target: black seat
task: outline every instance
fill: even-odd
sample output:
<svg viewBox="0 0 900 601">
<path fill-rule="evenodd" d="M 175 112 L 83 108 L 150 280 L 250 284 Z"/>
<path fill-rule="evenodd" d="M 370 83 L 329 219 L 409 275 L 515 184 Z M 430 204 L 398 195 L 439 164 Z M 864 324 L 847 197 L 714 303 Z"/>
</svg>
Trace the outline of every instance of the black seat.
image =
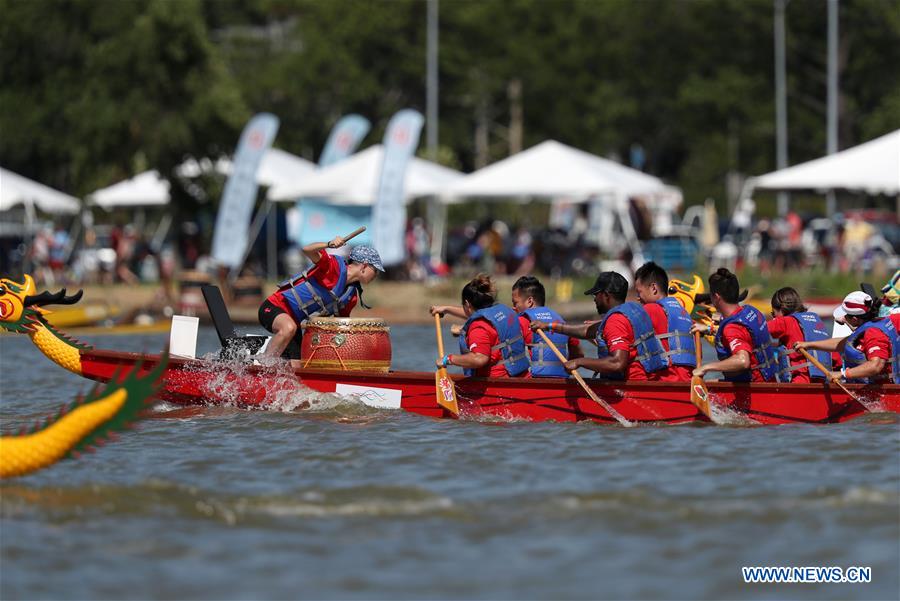
<svg viewBox="0 0 900 601">
<path fill-rule="evenodd" d="M 229 315 L 221 292 L 217 286 L 207 284 L 200 287 L 222 347 L 220 355 L 223 358 L 232 358 L 256 354 L 269 338 L 268 336 L 248 334 L 242 335 L 238 334 Z"/>
</svg>

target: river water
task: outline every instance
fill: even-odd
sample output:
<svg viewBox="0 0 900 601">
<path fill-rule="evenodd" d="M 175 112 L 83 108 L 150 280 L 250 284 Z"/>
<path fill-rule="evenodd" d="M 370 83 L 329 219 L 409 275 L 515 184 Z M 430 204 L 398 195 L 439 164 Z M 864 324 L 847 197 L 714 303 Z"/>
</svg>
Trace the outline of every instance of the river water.
<svg viewBox="0 0 900 601">
<path fill-rule="evenodd" d="M 429 419 L 397 411 L 373 409 L 351 403 L 320 403 L 315 410 L 246 411 L 220 407 L 178 412 L 164 406 L 133 432 L 91 454 L 0 485 L 0 598 L 5 599 L 607 599 L 898 599 L 900 592 L 900 420 L 894 415 L 869 415 L 845 424 L 823 426 L 733 427 L 687 425 L 628 429 L 592 424 L 485 423 Z M 85 381 L 49 363 L 23 335 L 0 337 L 0 416 L 6 434 L 48 414 L 90 387 Z M 871 566 L 871 584 L 744 584 L 741 566 Z M 430 370 L 435 355 L 433 330 L 423 326 L 393 327 L 394 368 Z M 85 336 L 99 348 L 156 352 L 165 345 L 167 336 Z M 218 348 L 213 330 L 201 329 L 200 353 Z"/>
</svg>

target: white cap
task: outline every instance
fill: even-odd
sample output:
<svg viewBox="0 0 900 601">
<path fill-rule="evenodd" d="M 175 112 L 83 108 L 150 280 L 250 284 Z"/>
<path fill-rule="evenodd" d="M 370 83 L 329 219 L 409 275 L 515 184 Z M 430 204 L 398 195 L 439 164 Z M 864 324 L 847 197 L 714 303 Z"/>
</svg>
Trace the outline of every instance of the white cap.
<svg viewBox="0 0 900 601">
<path fill-rule="evenodd" d="M 864 315 L 871 310 L 873 303 L 872 298 L 864 292 L 860 291 L 854 291 L 847 295 L 841 304 L 834 310 L 833 315 L 834 319 L 842 324 L 846 315 Z"/>
</svg>

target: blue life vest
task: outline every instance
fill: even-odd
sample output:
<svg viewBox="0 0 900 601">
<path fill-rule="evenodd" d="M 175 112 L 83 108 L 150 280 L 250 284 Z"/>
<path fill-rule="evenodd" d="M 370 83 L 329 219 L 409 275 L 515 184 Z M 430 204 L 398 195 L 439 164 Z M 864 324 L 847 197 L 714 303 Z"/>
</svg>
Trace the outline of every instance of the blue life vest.
<svg viewBox="0 0 900 601">
<path fill-rule="evenodd" d="M 328 316 L 337 316 L 344 307 L 358 294 L 359 290 L 355 285 L 347 286 L 347 264 L 341 256 L 333 255 L 339 266 L 339 279 L 331 290 L 314 278 L 310 278 L 308 270 L 281 283 L 279 288 L 296 321 L 301 322 L 315 315 Z"/>
<path fill-rule="evenodd" d="M 536 332 L 533 336 L 528 355 L 530 366 L 530 371 L 533 377 L 568 377 L 569 373 L 553 351 Z M 537 307 L 524 310 L 521 314 L 531 321 L 540 321 L 550 323 L 554 322 L 565 323 L 562 317 L 554 311 L 546 307 Z M 568 359 L 568 336 L 555 332 L 545 331 L 546 335 L 563 355 Z"/>
<path fill-rule="evenodd" d="M 478 310 L 471 315 L 462 327 L 459 339 L 460 352 L 464 354 L 469 352 L 467 337 L 468 328 L 475 319 L 485 319 L 493 326 L 498 335 L 498 344 L 492 347 L 491 351 L 500 349 L 502 358 L 501 363 L 510 377 L 519 376 L 528 370 L 529 362 L 517 315 L 513 310 L 502 304 L 498 303 L 489 307 Z M 464 373 L 469 376 L 473 376 L 476 370 L 465 368 Z"/>
<path fill-rule="evenodd" d="M 867 358 L 863 352 L 855 347 L 855 343 L 867 329 L 873 328 L 881 330 L 887 337 L 892 345 L 889 363 L 891 372 L 889 377 L 893 383 L 900 384 L 900 336 L 890 318 L 880 318 L 864 324 L 858 328 L 847 338 L 842 355 L 846 368 L 851 368 L 866 362 Z M 878 380 L 880 378 L 861 378 L 852 380 L 856 382 L 870 383 Z"/>
<path fill-rule="evenodd" d="M 793 314 L 786 316 L 796 320 L 801 329 L 804 341 L 816 341 L 830 339 L 831 335 L 826 330 L 824 324 L 816 313 L 808 311 Z M 780 382 L 790 382 L 792 378 L 792 372 L 802 369 L 808 369 L 810 377 L 824 379 L 828 376 L 808 360 L 791 366 L 789 358 L 790 350 L 781 345 L 778 349 L 779 357 L 779 373 L 778 378 Z M 807 349 L 816 359 L 830 370 L 832 363 L 831 353 L 826 351 Z"/>
<path fill-rule="evenodd" d="M 693 323 L 690 316 L 679 301 L 671 296 L 667 296 L 655 302 L 664 309 L 667 318 L 668 332 L 662 335 L 656 335 L 659 340 L 668 340 L 669 350 L 665 354 L 671 365 L 696 368 L 696 350 L 694 338 L 690 331 Z"/>
<path fill-rule="evenodd" d="M 723 334 L 725 326 L 732 323 L 736 323 L 746 328 L 751 335 L 754 347 L 752 352 L 757 361 L 757 365 L 752 369 L 759 369 L 765 381 L 772 382 L 777 381 L 779 362 L 779 354 L 776 349 L 776 344 L 772 339 L 765 319 L 761 312 L 750 305 L 743 305 L 740 309 L 730 316 L 722 320 L 716 333 L 714 343 L 719 361 L 732 356 L 731 350 L 724 345 Z M 750 370 L 742 372 L 724 372 L 724 380 L 734 382 L 748 382 L 752 380 Z"/>
<path fill-rule="evenodd" d="M 648 374 L 668 368 L 668 361 L 663 347 L 656 335 L 649 317 L 642 305 L 636 302 L 630 301 L 622 304 L 607 312 L 600 324 L 596 336 L 596 341 L 598 345 L 598 357 L 610 356 L 609 350 L 602 336 L 606 322 L 613 314 L 622 314 L 627 318 L 633 328 L 634 340 L 632 347 L 636 349 L 637 355 L 635 359 L 641 364 Z"/>
</svg>

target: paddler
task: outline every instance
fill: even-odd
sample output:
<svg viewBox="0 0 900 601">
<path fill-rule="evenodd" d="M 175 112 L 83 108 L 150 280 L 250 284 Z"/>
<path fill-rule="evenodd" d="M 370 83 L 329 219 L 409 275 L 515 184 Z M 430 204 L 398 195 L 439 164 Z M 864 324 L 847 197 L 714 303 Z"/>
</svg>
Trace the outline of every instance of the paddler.
<svg viewBox="0 0 900 601">
<path fill-rule="evenodd" d="M 458 366 L 463 368 L 466 375 L 497 377 L 527 377 L 529 364 L 525 345 L 517 316 L 514 310 L 496 301 L 496 289 L 490 277 L 485 274 L 479 274 L 463 287 L 461 295 L 463 315 L 466 319 L 459 336 L 460 354 L 448 354 L 436 361 L 437 367 Z M 431 315 L 448 313 L 458 315 L 458 307 L 448 306 L 431 306 Z"/>
<path fill-rule="evenodd" d="M 569 373 L 553 352 L 540 337 L 535 338 L 530 326 L 531 321 L 542 321 L 552 323 L 564 324 L 565 320 L 555 311 L 545 306 L 546 293 L 543 284 L 535 276 L 522 276 L 513 284 L 511 299 L 513 309 L 517 312 L 524 341 L 529 352 L 530 373 L 534 377 L 568 377 Z M 548 337 L 568 360 L 584 356 L 578 340 L 552 331 Z"/>
<path fill-rule="evenodd" d="M 867 383 L 900 383 L 900 315 L 892 314 L 885 317 L 878 317 L 879 305 L 869 294 L 861 291 L 854 291 L 847 295 L 833 314 L 836 320 L 841 320 L 854 331 L 846 338 L 830 338 L 825 340 L 797 342 L 794 346 L 795 350 L 801 348 L 828 351 L 840 351 L 845 364 L 840 371 L 833 372 L 833 377 L 838 377 L 846 381 L 853 381 Z"/>
<path fill-rule="evenodd" d="M 571 359 L 564 365 L 568 371 L 583 367 L 601 374 L 605 379 L 634 381 L 659 380 L 659 372 L 668 369 L 664 348 L 657 338 L 650 318 L 642 305 L 636 302 L 626 302 L 629 283 L 620 273 L 609 271 L 600 273 L 593 286 L 584 294 L 593 297 L 598 314 L 603 316 L 602 321 L 577 325 L 531 321 L 531 330 L 541 329 L 583 339 L 593 339 L 598 347 L 598 358 L 583 357 Z"/>
<path fill-rule="evenodd" d="M 668 368 L 659 372 L 661 381 L 690 381 L 692 372 L 696 365 L 696 359 L 694 338 L 691 334 L 692 320 L 682 304 L 674 297 L 668 295 L 669 283 L 668 275 L 662 267 L 651 261 L 644 264 L 635 273 L 635 289 L 641 302 L 651 321 L 655 332 L 665 351 L 665 355 L 669 364 Z"/>
<path fill-rule="evenodd" d="M 352 249 L 347 260 L 340 256 L 329 254 L 325 249 L 337 249 L 345 245 L 345 239 L 339 236 L 327 243 L 321 242 L 309 244 L 303 248 L 303 252 L 313 264 L 311 268 L 283 282 L 276 291 L 263 302 L 259 310 L 259 320 L 262 326 L 273 334 L 264 354 L 268 356 L 281 356 L 287 348 L 286 358 L 299 359 L 302 334 L 301 323 L 314 315 L 348 317 L 358 302 L 368 309 L 362 299 L 362 286 L 370 283 L 384 268 L 378 252 L 370 246 L 357 246 Z"/>
<path fill-rule="evenodd" d="M 773 382 L 777 380 L 778 366 L 778 355 L 763 314 L 752 305 L 740 305 L 741 295 L 737 276 L 724 267 L 709 276 L 709 299 L 722 318 L 714 339 L 714 344 L 719 360 L 697 367 L 692 373 L 701 377 L 712 370 L 722 372 L 726 381 L 735 382 Z M 704 324 L 694 324 L 691 329 L 706 334 L 710 327 Z"/>
<path fill-rule="evenodd" d="M 804 383 L 824 381 L 827 375 L 803 356 L 793 350 L 795 343 L 802 341 L 813 341 L 826 340 L 831 338 L 819 316 L 815 313 L 808 310 L 797 291 L 791 287 L 785 287 L 776 291 L 771 299 L 772 317 L 767 323 L 772 338 L 780 344 L 779 355 L 779 382 Z M 832 363 L 831 354 L 823 351 L 814 351 L 815 358 L 830 370 Z"/>
</svg>

